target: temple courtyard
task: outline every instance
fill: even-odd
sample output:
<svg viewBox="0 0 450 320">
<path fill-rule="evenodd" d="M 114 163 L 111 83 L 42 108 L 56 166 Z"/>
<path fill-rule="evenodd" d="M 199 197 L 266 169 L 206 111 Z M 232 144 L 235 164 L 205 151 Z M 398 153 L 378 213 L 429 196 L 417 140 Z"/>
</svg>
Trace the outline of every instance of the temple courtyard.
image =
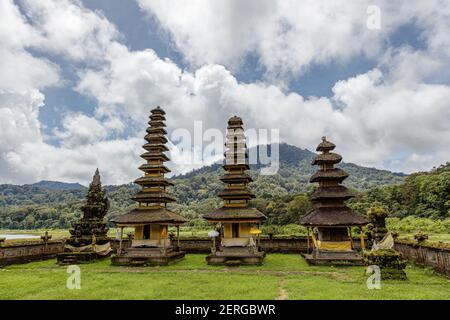
<svg viewBox="0 0 450 320">
<path fill-rule="evenodd" d="M 244 266 L 236 267 L 210 266 L 205 263 L 205 254 L 188 254 L 184 260 L 166 267 L 130 267 L 112 266 L 109 258 L 90 264 L 80 264 L 81 276 L 80 289 L 67 289 L 66 283 L 70 275 L 67 271 L 67 267 L 56 265 L 56 259 L 0 268 L 0 299 L 295 299 L 450 299 L 450 280 L 435 273 L 430 269 L 409 265 L 406 269 L 408 281 L 382 280 L 380 289 L 369 290 L 366 283 L 369 276 L 365 274 L 366 268 L 362 266 L 346 267 L 318 266 L 309 266 L 299 254 L 268 254 L 262 266 Z"/>
</svg>

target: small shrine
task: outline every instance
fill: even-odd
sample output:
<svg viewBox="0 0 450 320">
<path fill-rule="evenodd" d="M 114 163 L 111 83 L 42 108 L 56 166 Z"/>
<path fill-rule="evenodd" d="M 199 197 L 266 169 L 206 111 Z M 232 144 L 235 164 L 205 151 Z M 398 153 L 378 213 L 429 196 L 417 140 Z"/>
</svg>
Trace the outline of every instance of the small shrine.
<svg viewBox="0 0 450 320">
<path fill-rule="evenodd" d="M 371 221 L 371 227 L 370 232 L 373 242 L 371 250 L 364 252 L 364 256 L 368 265 L 376 265 L 380 268 L 381 274 L 381 279 L 386 280 L 405 280 L 408 279 L 404 270 L 406 267 L 406 262 L 399 251 L 395 250 L 395 238 L 392 233 L 387 230 L 385 220 L 389 213 L 382 207 L 381 203 L 375 202 L 371 206 L 367 212 L 367 216 Z"/>
<path fill-rule="evenodd" d="M 262 263 L 266 254 L 259 249 L 259 236 L 261 232 L 259 228 L 260 223 L 266 219 L 265 215 L 256 209 L 250 206 L 249 201 L 256 196 L 247 189 L 248 183 L 252 182 L 252 178 L 244 172 L 250 168 L 247 162 L 248 157 L 242 119 L 239 117 L 235 116 L 229 119 L 228 123 L 226 139 L 225 163 L 223 167 L 226 173 L 219 179 L 227 185 L 218 195 L 223 201 L 223 206 L 215 211 L 206 214 L 202 217 L 215 226 L 215 230 L 209 234 L 213 239 L 213 245 L 210 253 L 206 259 L 209 264 L 245 264 L 250 265 Z"/>
<path fill-rule="evenodd" d="M 141 187 L 141 190 L 131 198 L 139 204 L 127 214 L 115 218 L 112 222 L 120 229 L 120 242 L 118 252 L 112 259 L 112 264 L 117 265 L 166 265 L 184 258 L 185 254 L 179 247 L 179 226 L 186 221 L 183 217 L 167 209 L 167 204 L 177 200 L 165 189 L 173 184 L 163 176 L 171 171 L 163 164 L 170 160 L 163 152 L 168 151 L 165 124 L 165 112 L 159 106 L 151 111 L 149 125 L 145 139 L 147 143 L 142 147 L 147 151 L 140 156 L 147 162 L 138 168 L 144 172 L 144 176 L 134 181 Z M 134 228 L 134 237 L 131 241 L 131 246 L 125 248 L 122 243 L 123 231 L 125 227 Z M 169 226 L 177 226 L 177 241 L 170 240 Z"/>
<path fill-rule="evenodd" d="M 323 137 L 321 142 L 316 149 L 316 151 L 322 152 L 313 159 L 312 164 L 319 166 L 319 170 L 310 178 L 310 183 L 318 183 L 318 187 L 310 196 L 314 206 L 313 210 L 300 219 L 300 223 L 308 228 L 308 251 L 310 251 L 310 245 L 312 245 L 312 252 L 308 252 L 305 256 L 306 261 L 310 264 L 347 264 L 360 265 L 364 264 L 363 257 L 356 252 L 352 236 L 351 227 L 360 227 L 369 223 L 368 219 L 354 211 L 345 205 L 345 201 L 353 197 L 351 193 L 346 187 L 340 184 L 349 176 L 346 172 L 339 168 L 335 168 L 334 165 L 340 163 L 342 159 L 341 155 L 331 152 L 336 146 Z M 364 238 L 361 236 L 361 248 L 364 248 Z"/>
<path fill-rule="evenodd" d="M 86 196 L 86 202 L 81 208 L 83 215 L 81 219 L 73 225 L 69 231 L 71 235 L 65 242 L 64 252 L 57 255 L 58 264 L 68 264 L 88 262 L 95 260 L 98 258 L 109 256 L 112 249 L 107 235 L 108 229 L 107 225 L 104 219 L 109 209 L 109 201 L 103 188 L 102 189 L 99 170 L 97 169 L 91 182 Z"/>
</svg>

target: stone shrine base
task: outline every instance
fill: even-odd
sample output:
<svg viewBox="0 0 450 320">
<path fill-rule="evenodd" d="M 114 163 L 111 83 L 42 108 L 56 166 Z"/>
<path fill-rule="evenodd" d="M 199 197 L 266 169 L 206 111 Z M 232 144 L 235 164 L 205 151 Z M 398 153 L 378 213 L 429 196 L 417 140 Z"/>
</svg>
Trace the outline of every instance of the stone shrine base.
<svg viewBox="0 0 450 320">
<path fill-rule="evenodd" d="M 327 251 L 323 250 L 321 251 L 317 250 L 310 254 L 302 254 L 309 265 L 341 265 L 358 266 L 365 265 L 365 262 L 362 256 L 358 255 L 355 251 Z"/>
<path fill-rule="evenodd" d="M 210 265 L 261 265 L 265 257 L 266 253 L 261 251 L 257 251 L 244 247 L 224 247 L 220 250 L 209 254 L 206 258 L 207 263 Z"/>
<path fill-rule="evenodd" d="M 94 252 L 64 252 L 56 255 L 58 265 L 64 265 L 79 264 L 95 262 L 97 260 L 109 257 L 110 255 L 111 254 L 101 256 L 97 254 Z"/>
<path fill-rule="evenodd" d="M 111 260 L 112 265 L 121 266 L 162 266 L 171 264 L 184 259 L 185 255 L 185 251 L 176 251 L 170 248 L 169 248 L 164 251 L 159 248 L 135 247 L 137 248 L 127 248 L 125 253 L 123 253 L 120 255 L 113 256 Z"/>
</svg>

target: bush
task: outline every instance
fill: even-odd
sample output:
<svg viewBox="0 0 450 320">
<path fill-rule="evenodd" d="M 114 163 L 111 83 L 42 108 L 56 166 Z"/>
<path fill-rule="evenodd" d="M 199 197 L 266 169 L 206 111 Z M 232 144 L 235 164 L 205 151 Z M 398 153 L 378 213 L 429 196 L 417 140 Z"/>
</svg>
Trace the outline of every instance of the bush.
<svg viewBox="0 0 450 320">
<path fill-rule="evenodd" d="M 386 218 L 387 229 L 391 231 L 401 232 L 406 233 L 413 233 L 419 230 L 429 233 L 450 233 L 450 219 L 442 220 L 435 220 L 428 218 L 418 218 L 413 216 L 409 216 L 403 219 L 395 218 Z"/>
</svg>

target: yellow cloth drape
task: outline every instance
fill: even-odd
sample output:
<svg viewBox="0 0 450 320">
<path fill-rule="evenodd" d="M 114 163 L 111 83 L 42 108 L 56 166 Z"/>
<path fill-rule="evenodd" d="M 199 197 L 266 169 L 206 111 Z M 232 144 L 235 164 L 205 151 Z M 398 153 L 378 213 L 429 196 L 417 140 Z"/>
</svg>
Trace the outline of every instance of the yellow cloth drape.
<svg viewBox="0 0 450 320">
<path fill-rule="evenodd" d="M 352 246 L 350 241 L 318 241 L 318 248 L 322 250 L 330 250 L 339 251 L 348 250 L 352 250 Z"/>
<path fill-rule="evenodd" d="M 312 237 L 313 243 L 315 248 L 319 248 L 318 242 L 315 237 L 314 232 L 312 232 L 311 239 Z"/>
<path fill-rule="evenodd" d="M 364 236 L 363 232 L 361 231 L 360 237 L 361 249 L 363 250 L 365 249 L 365 245 Z"/>
</svg>

